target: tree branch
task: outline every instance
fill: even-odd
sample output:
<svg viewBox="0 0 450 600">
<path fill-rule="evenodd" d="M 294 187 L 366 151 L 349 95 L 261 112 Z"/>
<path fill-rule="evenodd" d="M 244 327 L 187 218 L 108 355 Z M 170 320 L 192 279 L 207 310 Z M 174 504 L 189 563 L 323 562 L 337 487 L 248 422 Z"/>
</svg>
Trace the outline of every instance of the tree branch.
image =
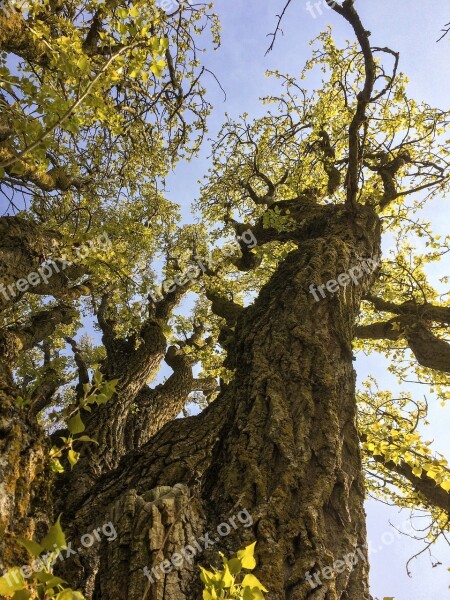
<svg viewBox="0 0 450 600">
<path fill-rule="evenodd" d="M 381 97 L 392 87 L 396 74 L 399 54 L 387 48 L 376 48 L 382 51 L 391 54 L 395 57 L 395 63 L 393 73 L 382 92 L 372 99 L 372 95 L 377 77 L 376 72 L 376 65 L 369 39 L 371 33 L 365 29 L 357 12 L 354 7 L 354 0 L 345 0 L 341 6 L 333 0 L 326 0 L 330 8 L 342 16 L 349 22 L 353 29 L 360 45 L 364 60 L 365 80 L 363 88 L 357 95 L 357 107 L 349 128 L 349 137 L 348 148 L 349 152 L 346 182 L 347 189 L 346 206 L 354 212 L 356 205 L 359 186 L 359 179 L 364 148 L 361 147 L 360 130 L 367 119 L 366 112 L 368 105 Z"/>
<path fill-rule="evenodd" d="M 153 388 L 147 386 L 140 390 L 134 402 L 134 410 L 130 411 L 127 416 L 125 440 L 129 450 L 137 449 L 149 440 L 167 423 L 176 418 L 185 406 L 188 396 L 196 386 L 192 372 L 192 368 L 194 360 L 192 356 L 188 356 L 183 350 L 171 345 L 166 352 L 165 361 L 174 371 L 165 383 Z"/>
<path fill-rule="evenodd" d="M 272 40 L 270 45 L 265 54 L 266 55 L 272 51 L 275 43 L 278 32 L 282 31 L 280 26 L 283 18 L 288 8 L 292 1 L 293 0 L 288 0 L 283 9 L 280 15 L 276 15 L 278 16 L 278 20 L 275 31 L 271 34 L 268 34 L 268 37 L 272 37 Z"/>
<path fill-rule="evenodd" d="M 34 347 L 40 342 L 52 335 L 58 326 L 62 324 L 69 324 L 78 316 L 78 312 L 70 306 L 56 306 L 48 310 L 41 311 L 32 316 L 28 324 L 21 326 L 14 326 L 0 331 L 0 360 L 9 368 L 13 367 L 21 353 Z"/>
<path fill-rule="evenodd" d="M 450 345 L 433 334 L 423 322 L 415 317 L 408 315 L 402 315 L 385 322 L 379 322 L 363 326 L 357 326 L 354 331 L 355 337 L 362 339 L 379 340 L 386 339 L 395 341 L 404 338 L 417 360 L 422 366 L 444 372 L 450 373 Z"/>
<path fill-rule="evenodd" d="M 209 289 L 210 290 L 206 290 L 206 296 L 211 302 L 211 309 L 213 313 L 225 319 L 228 327 L 234 327 L 240 314 L 241 314 L 244 309 L 242 305 L 238 304 L 231 300 Z"/>
<path fill-rule="evenodd" d="M 88 369 L 83 359 L 80 348 L 78 346 L 75 340 L 67 336 L 66 340 L 70 345 L 72 349 L 74 355 L 74 359 L 78 369 L 78 383 L 76 387 L 77 397 L 80 398 L 84 395 L 83 384 L 89 384 L 90 380 L 89 376 Z"/>
<path fill-rule="evenodd" d="M 397 464 L 392 461 L 385 462 L 382 456 L 378 456 L 372 455 L 375 461 L 383 466 L 386 470 L 394 472 L 408 480 L 419 495 L 424 501 L 424 503 L 441 509 L 450 515 L 450 494 L 441 487 L 437 485 L 435 481 L 424 472 L 419 476 L 413 474 L 411 466 L 404 462 Z M 364 441 L 364 435 L 360 438 Z"/>
<path fill-rule="evenodd" d="M 428 303 L 418 304 L 414 301 L 408 301 L 401 304 L 397 304 L 372 295 L 369 295 L 364 298 L 373 304 L 376 309 L 383 312 L 388 312 L 400 315 L 415 315 L 425 320 L 429 320 L 450 325 L 450 307 L 433 305 Z"/>
</svg>

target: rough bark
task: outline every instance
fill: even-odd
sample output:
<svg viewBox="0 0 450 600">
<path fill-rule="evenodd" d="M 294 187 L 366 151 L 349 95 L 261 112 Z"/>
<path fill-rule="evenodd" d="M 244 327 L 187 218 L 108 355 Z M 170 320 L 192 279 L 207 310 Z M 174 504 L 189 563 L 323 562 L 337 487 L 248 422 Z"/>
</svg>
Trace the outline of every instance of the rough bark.
<svg viewBox="0 0 450 600">
<path fill-rule="evenodd" d="M 126 453 L 143 445 L 167 423 L 177 417 L 184 407 L 191 392 L 205 387 L 211 391 L 210 377 L 202 381 L 194 380 L 192 369 L 195 359 L 183 351 L 183 342 L 166 350 L 166 340 L 161 325 L 161 320 L 150 316 L 139 332 L 126 339 L 116 338 L 114 332 L 114 320 L 106 315 L 107 301 L 104 297 L 97 316 L 103 332 L 103 342 L 107 351 L 107 357 L 102 366 L 102 370 L 107 380 L 118 379 L 117 392 L 107 404 L 94 409 L 86 419 L 86 433 L 97 441 L 97 445 L 84 448 L 68 493 L 75 497 L 82 496 L 92 485 L 100 475 L 117 467 L 120 460 Z M 164 384 L 151 388 L 146 384 L 156 373 L 163 359 L 173 369 L 173 373 Z M 202 327 L 184 344 L 193 345 L 202 342 Z M 79 373 L 83 378 L 83 367 L 79 364 Z"/>
<path fill-rule="evenodd" d="M 53 296 L 66 301 L 80 296 L 82 292 L 81 286 L 68 287 L 68 284 L 85 274 L 86 270 L 82 265 L 73 264 L 68 266 L 65 261 L 55 259 L 56 266 L 53 267 L 51 277 L 45 278 L 40 277 L 40 283 L 28 285 L 27 292 L 20 292 L 20 280 L 25 280 L 33 273 L 38 273 L 44 262 L 54 255 L 63 254 L 61 235 L 53 230 L 47 230 L 41 225 L 18 216 L 5 216 L 0 218 L 0 311 L 15 303 L 26 293 L 31 293 L 44 296 Z"/>
<path fill-rule="evenodd" d="M 48 65 L 48 50 L 44 42 L 38 39 L 30 30 L 22 14 L 14 10 L 7 11 L 9 12 L 0 11 L 0 47 L 2 51 L 10 52 L 33 63 L 43 66 Z"/>
<path fill-rule="evenodd" d="M 118 339 L 111 343 L 107 340 L 108 334 L 104 335 L 103 339 L 108 351 L 108 356 L 103 367 L 106 379 L 119 379 L 116 393 L 108 403 L 95 408 L 91 415 L 83 412 L 83 418 L 86 422 L 86 434 L 98 441 L 97 445 L 88 445 L 82 449 L 81 457 L 74 470 L 67 493 L 74 497 L 83 496 L 100 475 L 117 467 L 119 460 L 126 452 L 129 446 L 126 439 L 126 428 L 127 418 L 133 408 L 133 404 L 141 391 L 156 373 L 165 355 L 166 341 L 159 324 L 155 322 L 150 322 L 145 325 L 139 339 Z"/>
<path fill-rule="evenodd" d="M 167 381 L 153 389 L 146 386 L 139 393 L 136 398 L 134 410 L 128 414 L 125 432 L 125 443 L 128 451 L 139 448 L 161 429 L 168 422 L 176 418 L 186 405 L 187 396 L 195 387 L 192 369 L 192 358 L 183 353 L 183 351 L 171 346 L 166 354 L 165 360 L 174 371 Z"/>
<path fill-rule="evenodd" d="M 20 353 L 30 349 L 46 337 L 51 335 L 60 323 L 68 323 L 78 314 L 68 307 L 61 306 L 39 312 L 21 327 L 15 325 L 0 331 L 0 568 L 17 564 L 26 564 L 27 556 L 14 540 L 14 535 L 32 539 L 36 532 L 43 534 L 52 517 L 51 475 L 48 471 L 48 440 L 35 418 L 33 411 L 18 406 L 17 401 L 19 393 L 13 379 L 13 371 Z"/>
<path fill-rule="evenodd" d="M 313 591 L 304 574 L 318 572 L 359 548 L 365 553 L 364 489 L 356 421 L 355 382 L 351 341 L 361 299 L 368 292 L 373 275 L 365 274 L 356 285 L 350 284 L 316 303 L 308 286 L 323 283 L 357 266 L 359 256 L 372 257 L 380 252 L 380 223 L 370 207 L 362 207 L 353 216 L 338 207 L 326 208 L 327 219 L 318 219 L 297 251 L 291 253 L 261 292 L 254 305 L 244 310 L 239 318 L 228 364 L 236 369 L 234 380 L 202 415 L 169 423 L 141 449 L 126 456 L 114 472 L 106 474 L 81 500 L 69 498 L 67 518 L 75 538 L 112 519 L 120 537 L 114 542 L 102 542 L 74 561 L 64 563 L 74 584 L 84 584 L 87 598 L 163 599 L 179 600 L 199 598 L 198 579 L 190 564 L 163 576 L 150 587 L 141 569 L 154 566 L 163 559 L 245 508 L 252 513 L 253 527 L 233 531 L 195 559 L 205 563 L 216 558 L 218 548 L 230 553 L 247 542 L 257 540 L 258 575 L 270 590 L 270 599 L 368 600 L 367 561 L 360 560 L 353 568 L 322 580 L 323 585 Z"/>
<path fill-rule="evenodd" d="M 1 377 L 0 382 L 0 571 L 7 566 L 27 564 L 28 558 L 24 551 L 14 540 L 15 535 L 30 539 L 35 536 L 40 537 L 46 530 L 52 517 L 51 474 L 46 470 L 48 447 L 48 442 L 36 420 L 15 405 L 16 396 L 5 378 Z"/>
</svg>

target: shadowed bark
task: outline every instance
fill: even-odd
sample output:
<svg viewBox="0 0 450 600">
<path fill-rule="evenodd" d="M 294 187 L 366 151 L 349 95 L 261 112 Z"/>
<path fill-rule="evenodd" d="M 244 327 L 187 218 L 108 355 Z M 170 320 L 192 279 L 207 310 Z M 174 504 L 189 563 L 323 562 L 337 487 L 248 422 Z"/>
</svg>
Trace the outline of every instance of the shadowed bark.
<svg viewBox="0 0 450 600">
<path fill-rule="evenodd" d="M 87 600 L 197 600 L 201 594 L 197 565 L 217 562 L 219 549 L 228 555 L 247 543 L 257 541 L 257 574 L 269 590 L 269 600 L 369 600 L 363 477 L 356 413 L 352 336 L 396 340 L 403 337 L 422 365 L 450 372 L 450 346 L 432 334 L 428 320 L 449 324 L 448 308 L 389 303 L 369 295 L 377 273 L 360 269 L 360 258 L 380 255 L 380 221 L 373 206 L 359 206 L 363 168 L 378 174 L 384 193 L 377 206 L 384 209 L 400 196 L 433 185 L 439 180 L 402 192 L 401 173 L 412 161 L 408 153 L 371 154 L 367 137 L 370 108 L 393 87 L 399 56 L 388 48 L 373 48 L 352 0 L 327 3 L 351 25 L 361 48 L 364 70 L 362 85 L 349 108 L 347 152 L 336 161 L 336 140 L 322 128 L 313 145 L 327 177 L 326 194 L 344 193 L 345 205 L 336 205 L 316 187 L 288 201 L 280 190 L 292 174 L 282 171 L 274 182 L 254 163 L 254 175 L 240 184 L 246 195 L 267 212 L 249 224 L 234 222 L 230 214 L 223 219 L 238 235 L 249 229 L 261 245 L 285 241 L 297 246 L 280 264 L 251 307 L 245 308 L 205 286 L 212 311 L 227 321 L 218 340 L 228 354 L 226 364 L 235 374 L 213 403 L 199 416 L 177 419 L 191 391 L 217 387 L 214 380 L 195 381 L 192 356 L 179 342 L 167 348 L 166 325 L 189 284 L 150 304 L 141 328 L 126 337 L 118 337 L 107 292 L 96 310 L 106 356 L 100 368 L 105 380 L 118 379 L 115 395 L 106 403 L 83 415 L 87 434 L 99 442 L 84 446 L 78 464 L 59 479 L 49 494 L 52 481 L 45 469 L 49 446 L 31 416 L 51 403 L 57 384 L 49 363 L 28 412 L 18 408 L 13 373 L 19 353 L 50 337 L 58 324 L 68 323 L 79 314 L 64 304 L 36 314 L 25 325 L 13 324 L 0 331 L 0 532 L 1 567 L 24 563 L 12 538 L 17 534 L 31 539 L 53 517 L 53 500 L 64 513 L 64 528 L 74 548 L 82 548 L 81 538 L 111 521 L 118 535 L 116 540 L 98 539 L 59 566 L 72 587 L 84 589 Z M 59 249 L 60 236 L 20 217 L 0 218 L 0 276 L 9 286 L 26 277 Z M 41 168 L 27 159 L 33 144 L 16 154 L 11 123 L 0 122 L 0 160 L 9 176 L 19 167 L 17 180 L 39 188 L 40 192 L 78 190 L 90 180 L 73 178 L 63 167 Z M 0 48 L 45 71 L 51 63 L 48 45 L 29 31 L 33 21 L 13 12 L 8 21 L 0 15 Z M 169 80 L 151 102 L 168 101 L 170 119 L 180 116 L 178 138 L 184 142 L 188 122 L 178 113 L 198 83 L 185 92 L 169 49 L 166 53 Z M 34 293 L 69 300 L 81 296 L 81 286 L 66 287 L 85 272 L 76 266 L 29 290 Z M 434 488 L 427 476 L 416 477 L 408 466 L 387 462 L 382 465 L 410 481 L 419 495 L 447 511 L 447 494 Z M 100 40 L 106 8 L 98 8 L 85 31 L 82 47 L 91 58 L 113 50 Z M 370 300 L 377 310 L 395 315 L 390 321 L 356 328 L 362 300 Z M 66 338 L 73 351 L 79 379 L 75 389 L 79 401 L 91 374 L 74 339 Z M 239 270 L 249 271 L 262 264 L 262 257 L 241 241 L 241 256 L 232 262 Z M 189 545 L 196 554 L 177 569 L 161 568 L 161 562 Z M 373 50 L 394 56 L 393 76 L 378 75 Z M 164 359 L 174 372 L 166 382 L 153 388 L 147 386 Z M 60 34 L 55 18 L 63 7 L 61 0 L 51 0 L 46 18 L 55 35 Z M 267 226 L 271 210 L 290 220 L 287 228 Z M 361 271 L 358 281 L 338 286 L 335 281 L 355 267 Z M 339 572 L 332 566 L 358 551 L 360 559 Z M 252 514 L 248 526 L 238 526 L 235 515 L 244 510 Z M 252 184 L 255 175 L 268 192 L 259 196 Z M 321 576 L 321 585 L 309 584 L 308 574 Z M 159 113 L 144 102 L 152 121 Z M 225 536 L 216 526 L 231 523 Z M 325 291 L 321 298 L 313 293 L 319 284 Z M 6 297 L 8 306 L 24 293 Z M 385 79 L 385 89 L 377 92 L 379 78 Z M 133 145 L 142 138 L 130 136 Z M 143 154 L 152 147 L 143 143 Z"/>
<path fill-rule="evenodd" d="M 59 299 L 68 301 L 86 293 L 86 287 L 75 285 L 70 288 L 70 283 L 86 273 L 86 268 L 79 264 L 70 264 L 62 259 L 63 251 L 60 234 L 55 231 L 45 229 L 41 225 L 18 216 L 5 216 L 0 218 L 0 312 L 17 301 L 24 295 L 28 293 L 46 296 L 53 296 Z M 47 269 L 43 268 L 43 264 L 53 256 L 58 256 L 61 252 L 61 260 L 56 258 L 52 266 Z M 36 276 L 29 279 L 30 273 Z M 43 269 L 44 277 L 39 269 Z"/>
<path fill-rule="evenodd" d="M 319 222 L 316 229 L 282 264 L 251 307 L 245 309 L 239 317 L 227 364 L 236 369 L 233 381 L 202 415 L 170 422 L 141 449 L 124 457 L 117 470 L 105 475 L 81 501 L 69 499 L 70 510 L 67 516 L 74 538 L 111 519 L 120 535 L 118 544 L 104 542 L 66 566 L 72 582 L 83 584 L 88 598 L 105 598 L 193 600 L 199 597 L 198 581 L 190 565 L 163 575 L 149 586 L 142 569 L 155 567 L 164 559 L 243 509 L 251 510 L 253 526 L 244 530 L 232 531 L 197 558 L 204 564 L 215 559 L 218 548 L 230 553 L 247 542 L 257 540 L 258 574 L 274 600 L 313 598 L 304 574 L 317 572 L 358 548 L 365 552 L 364 490 L 356 422 L 355 381 L 351 344 L 353 327 L 362 297 L 368 291 L 373 275 L 365 275 L 358 286 L 350 285 L 316 303 L 308 287 L 335 278 L 357 264 L 357 256 L 373 256 L 379 252 L 380 232 L 378 220 L 370 208 L 360 208 L 356 218 L 335 208 L 334 219 Z M 347 598 L 368 600 L 367 561 L 360 560 L 355 567 L 324 581 L 315 597 L 327 599 Z"/>
<path fill-rule="evenodd" d="M 430 331 L 425 322 L 418 317 L 413 315 L 402 315 L 385 322 L 379 322 L 364 326 L 355 327 L 355 336 L 361 339 L 366 339 L 381 340 L 385 339 L 395 341 L 404 338 L 415 357 L 420 365 L 443 372 L 450 373 L 450 345 L 436 336 Z"/>
<path fill-rule="evenodd" d="M 0 571 L 7 566 L 27 564 L 29 555 L 13 540 L 17 536 L 30 539 L 37 535 L 43 536 L 52 517 L 52 491 L 51 486 L 53 479 L 47 468 L 48 442 L 36 420 L 17 407 L 15 401 L 17 396 L 4 379 L 0 377 Z"/>
</svg>

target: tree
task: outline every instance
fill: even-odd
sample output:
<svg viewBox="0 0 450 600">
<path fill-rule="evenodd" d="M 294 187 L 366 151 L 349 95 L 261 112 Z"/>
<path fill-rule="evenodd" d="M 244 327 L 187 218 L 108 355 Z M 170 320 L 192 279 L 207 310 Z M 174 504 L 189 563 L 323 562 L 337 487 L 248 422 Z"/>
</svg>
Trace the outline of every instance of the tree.
<svg viewBox="0 0 450 600">
<path fill-rule="evenodd" d="M 147 257 L 153 254 L 176 224 L 176 207 L 160 193 L 165 175 L 182 156 L 190 157 L 201 141 L 209 108 L 201 81 L 206 69 L 198 65 L 196 38 L 208 27 L 217 44 L 217 24 L 206 5 L 187 6 L 167 14 L 152 3 L 122 4 L 46 2 L 25 2 L 0 10 L 1 88 L 0 166 L 1 192 L 14 210 L 29 209 L 1 219 L 1 307 L 3 312 L 2 345 L 2 415 L 3 456 L 2 479 L 7 490 L 0 519 L 1 545 L 8 563 L 15 557 L 6 553 L 4 532 L 32 535 L 36 522 L 30 515 L 36 513 L 44 528 L 48 523 L 45 510 L 37 506 L 30 511 L 30 501 L 41 499 L 43 506 L 49 506 L 49 498 L 39 487 L 41 480 L 48 481 L 48 474 L 43 474 L 46 447 L 41 428 L 36 428 L 36 415 L 50 405 L 71 402 L 70 389 L 63 397 L 54 395 L 73 378 L 67 358 L 60 356 L 68 335 L 78 329 L 76 322 L 82 310 L 97 310 L 106 287 L 121 289 L 126 297 L 131 275 L 147 272 Z M 29 407 L 25 412 L 16 408 L 18 394 L 22 394 Z M 114 230 L 114 253 L 106 242 Z M 82 364 L 74 344 L 75 366 Z M 84 247 L 93 240 L 103 240 L 96 246 Z M 19 376 L 20 391 L 12 373 Z M 33 351 L 23 361 L 23 352 Z M 141 285 L 144 293 L 148 278 Z"/>
<path fill-rule="evenodd" d="M 227 121 L 213 149 L 212 165 L 197 205 L 202 224 L 177 225 L 177 207 L 164 198 L 162 178 L 196 132 L 202 135 L 207 108 L 195 53 L 201 18 L 217 27 L 206 9 L 183 4 L 169 16 L 149 4 L 29 6 L 14 15 L 15 28 L 0 45 L 23 60 L 26 76 L 16 79 L 6 72 L 4 135 L 1 148 L 4 184 L 32 195 L 29 209 L 0 220 L 4 232 L 2 277 L 11 285 L 36 270 L 51 253 L 59 270 L 40 283 L 5 300 L 1 345 L 1 445 L 4 486 L 1 514 L 3 565 L 10 566 L 22 558 L 14 536 L 39 537 L 60 510 L 68 538 L 76 540 L 111 521 L 119 537 L 110 543 L 103 539 L 59 566 L 66 579 L 89 598 L 183 599 L 200 597 L 197 563 L 215 563 L 219 549 L 228 554 L 256 540 L 257 574 L 274 599 L 310 597 L 321 573 L 320 597 L 369 599 L 364 503 L 366 492 L 430 514 L 432 539 L 448 531 L 450 476 L 446 461 L 417 433 L 427 407 L 406 394 L 399 398 L 369 382 L 360 392 L 355 391 L 354 350 L 384 352 L 400 381 L 412 372 L 444 402 L 447 398 L 450 351 L 444 335 L 450 319 L 449 305 L 429 283 L 424 265 L 447 253 L 449 241 L 437 237 L 418 214 L 425 201 L 448 192 L 448 153 L 441 141 L 449 114 L 409 99 L 396 51 L 372 46 L 352 0 L 329 5 L 352 26 L 357 42 L 338 49 L 329 31 L 321 35 L 300 79 L 321 68 L 326 77 L 320 90 L 307 92 L 294 77 L 275 72 L 282 90 L 263 119 Z M 93 319 L 102 336 L 100 345 L 75 337 L 83 319 Z M 106 231 L 112 244 L 89 248 L 88 256 L 80 259 L 77 249 Z M 156 388 L 149 385 L 164 360 L 173 374 Z M 396 250 L 381 261 L 382 234 L 393 237 Z M 182 569 L 162 559 L 185 549 Z M 176 418 L 190 402 L 200 404 L 200 414 Z M 188 316 L 177 308 L 189 292 L 195 300 Z M 206 536 L 220 524 L 227 525 L 219 542 Z M 162 272 L 162 290 L 153 283 L 156 270 Z M 252 516 L 241 529 L 236 514 Z M 124 57 L 118 69 L 108 70 L 119 55 Z M 137 77 L 151 66 L 154 78 Z M 340 560 L 359 552 L 360 561 Z"/>
</svg>

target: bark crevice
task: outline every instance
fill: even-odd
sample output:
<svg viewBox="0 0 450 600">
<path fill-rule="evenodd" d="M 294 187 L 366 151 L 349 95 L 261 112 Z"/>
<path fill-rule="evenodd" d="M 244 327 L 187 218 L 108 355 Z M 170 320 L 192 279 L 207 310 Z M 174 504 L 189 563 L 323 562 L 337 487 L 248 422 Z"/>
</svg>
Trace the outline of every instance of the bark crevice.
<svg viewBox="0 0 450 600">
<path fill-rule="evenodd" d="M 359 548 L 365 558 L 364 486 L 356 421 L 355 379 L 351 341 L 361 301 L 371 287 L 375 274 L 366 272 L 357 285 L 350 284 L 316 303 L 308 287 L 345 274 L 359 262 L 359 256 L 377 256 L 380 248 L 380 222 L 370 207 L 361 207 L 356 218 L 336 207 L 334 217 L 286 258 L 253 305 L 240 312 L 235 331 L 235 342 L 229 352 L 229 363 L 235 367 L 235 378 L 205 412 L 198 416 L 169 423 L 141 449 L 123 458 L 117 470 L 102 477 L 92 490 L 72 504 L 70 516 L 80 532 L 93 526 L 92 515 L 110 515 L 113 506 L 125 506 L 131 489 L 142 497 L 161 486 L 185 485 L 196 504 L 196 519 L 206 531 L 241 509 L 250 507 L 254 525 L 244 532 L 231 531 L 215 548 L 229 554 L 245 543 L 257 540 L 258 573 L 274 600 L 317 598 L 335 600 L 342 598 L 369 600 L 366 560 L 361 560 L 353 567 L 333 576 L 314 591 L 304 575 L 320 571 Z M 101 552 L 96 555 L 101 573 L 119 570 L 120 589 L 100 578 L 94 597 L 139 599 L 126 564 L 131 558 L 129 547 L 127 557 L 108 562 Z M 189 569 L 176 574 L 186 600 L 199 597 Z M 155 598 L 172 598 L 167 591 Z M 119 522 L 119 537 L 125 531 Z M 173 550 L 164 546 L 165 556 Z"/>
</svg>

